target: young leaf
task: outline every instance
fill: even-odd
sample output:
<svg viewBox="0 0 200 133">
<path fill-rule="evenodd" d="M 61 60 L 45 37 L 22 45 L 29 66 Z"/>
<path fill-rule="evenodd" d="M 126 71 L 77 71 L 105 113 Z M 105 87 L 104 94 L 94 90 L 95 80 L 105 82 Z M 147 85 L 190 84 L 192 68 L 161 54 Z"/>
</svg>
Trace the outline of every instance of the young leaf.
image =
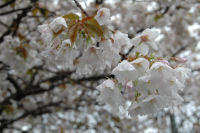
<svg viewBox="0 0 200 133">
<path fill-rule="evenodd" d="M 39 11 L 39 9 L 38 8 L 34 8 L 32 11 L 32 15 L 35 16 L 36 16 Z"/>
<path fill-rule="evenodd" d="M 69 21 L 67 20 L 71 21 L 74 20 L 78 20 L 79 18 L 79 16 L 73 13 L 68 13 L 70 14 L 67 14 L 63 16 L 62 16 L 65 20 Z"/>
<path fill-rule="evenodd" d="M 88 30 L 92 33 L 94 33 L 98 35 L 98 36 L 102 36 L 103 38 L 103 31 L 102 31 L 96 27 L 96 26 L 92 24 L 87 23 L 84 25 L 86 25 Z"/>
<path fill-rule="evenodd" d="M 103 32 L 102 28 L 94 18 L 91 18 L 87 19 L 84 23 L 84 24 L 91 33 L 94 33 L 98 35 L 98 36 L 102 36 L 103 38 Z"/>
<path fill-rule="evenodd" d="M 72 44 L 75 42 L 79 28 L 79 24 L 78 23 L 74 25 L 69 29 L 69 34 L 70 40 Z"/>
<path fill-rule="evenodd" d="M 163 18 L 163 15 L 161 14 L 156 14 L 158 15 L 154 16 L 154 21 L 156 21 L 156 23 L 159 19 Z"/>
</svg>

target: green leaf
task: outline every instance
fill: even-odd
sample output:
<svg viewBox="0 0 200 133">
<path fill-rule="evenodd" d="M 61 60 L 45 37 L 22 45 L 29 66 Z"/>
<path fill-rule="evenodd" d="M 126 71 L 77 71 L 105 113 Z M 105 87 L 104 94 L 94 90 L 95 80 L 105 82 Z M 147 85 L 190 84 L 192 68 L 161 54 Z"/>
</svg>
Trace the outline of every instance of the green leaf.
<svg viewBox="0 0 200 133">
<path fill-rule="evenodd" d="M 158 22 L 157 21 L 162 18 L 163 18 L 163 15 L 162 14 L 158 14 L 154 17 L 154 21 Z"/>
<path fill-rule="evenodd" d="M 66 20 L 70 20 L 70 21 L 74 20 L 78 20 L 79 18 L 79 16 L 73 13 L 68 13 L 70 14 L 67 14 L 63 16 L 62 17 Z"/>
<path fill-rule="evenodd" d="M 95 25 L 88 23 L 85 24 L 87 30 L 89 31 L 89 35 L 94 36 L 92 35 L 96 35 L 95 34 L 99 36 L 103 36 L 102 30 L 101 32 L 98 28 L 97 30 L 97 27 Z"/>
<path fill-rule="evenodd" d="M 84 24 L 86 28 L 89 32 L 90 35 L 91 33 L 91 35 L 95 33 L 96 35 L 104 37 L 103 36 L 103 32 L 102 28 L 94 18 L 90 18 L 92 19 L 88 19 L 88 20 L 84 22 Z"/>
</svg>

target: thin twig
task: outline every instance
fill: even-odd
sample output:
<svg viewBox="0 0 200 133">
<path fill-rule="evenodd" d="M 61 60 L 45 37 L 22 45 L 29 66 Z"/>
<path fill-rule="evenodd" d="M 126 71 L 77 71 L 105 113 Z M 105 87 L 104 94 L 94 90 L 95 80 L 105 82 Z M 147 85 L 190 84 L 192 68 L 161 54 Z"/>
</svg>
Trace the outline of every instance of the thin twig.
<svg viewBox="0 0 200 133">
<path fill-rule="evenodd" d="M 80 2 L 79 4 L 77 0 L 74 0 L 75 3 L 78 8 L 87 16 L 89 16 L 85 10 L 84 10 L 80 4 Z"/>
<path fill-rule="evenodd" d="M 0 8 L 6 7 L 7 6 L 15 2 L 17 0 L 12 0 L 8 1 L 8 2 L 1 5 L 0 4 Z"/>
<path fill-rule="evenodd" d="M 22 11 L 27 8 L 18 8 L 20 9 L 16 9 L 4 12 L 0 13 L 0 16 L 6 15 L 20 11 Z"/>
</svg>

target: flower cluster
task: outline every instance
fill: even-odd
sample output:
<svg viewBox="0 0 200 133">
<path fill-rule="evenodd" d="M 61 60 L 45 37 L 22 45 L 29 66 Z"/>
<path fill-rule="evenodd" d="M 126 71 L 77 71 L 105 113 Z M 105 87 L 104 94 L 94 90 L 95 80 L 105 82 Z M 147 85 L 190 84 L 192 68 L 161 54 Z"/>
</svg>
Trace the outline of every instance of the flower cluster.
<svg viewBox="0 0 200 133">
<path fill-rule="evenodd" d="M 111 71 L 115 78 L 116 79 L 109 79 L 100 84 L 97 88 L 100 92 L 98 99 L 99 102 L 105 103 L 111 106 L 113 111 L 118 112 L 126 110 L 131 116 L 139 114 L 148 114 L 156 112 L 163 108 L 178 104 L 183 100 L 177 91 L 184 89 L 184 83 L 189 73 L 189 70 L 178 65 L 175 66 L 170 64 L 166 59 L 152 56 L 152 51 L 158 50 L 157 42 L 156 39 L 159 35 L 158 31 L 151 29 L 147 29 L 132 39 L 128 38 L 128 35 L 119 31 L 113 31 L 108 28 L 110 21 L 110 13 L 109 9 L 101 8 L 94 17 L 83 17 L 81 20 L 78 15 L 71 13 L 55 19 L 49 24 L 40 25 L 39 30 L 42 34 L 44 45 L 44 51 L 42 54 L 44 57 L 51 58 L 51 62 L 58 66 L 64 66 L 64 68 L 70 68 L 75 70 L 77 75 L 89 75 L 97 73 L 102 73 L 106 70 Z M 129 57 L 122 58 L 122 55 Z M 133 48 L 134 50 L 128 51 Z M 177 58 L 173 58 L 175 61 Z"/>
<path fill-rule="evenodd" d="M 115 75 L 116 79 L 109 79 L 105 81 L 100 85 L 97 88 L 101 93 L 98 99 L 101 102 L 109 104 L 115 110 L 117 109 L 119 112 L 120 107 L 128 108 L 126 106 L 127 101 L 132 103 L 127 110 L 131 116 L 141 114 L 151 114 L 156 112 L 163 108 L 179 104 L 183 100 L 177 91 L 184 89 L 184 83 L 187 77 L 189 72 L 187 68 L 179 67 L 173 68 L 166 64 L 162 62 L 156 62 L 152 64 L 150 61 L 144 58 L 138 58 L 133 61 L 129 62 L 125 60 L 118 64 L 118 66 L 114 68 L 115 69 L 111 72 Z M 115 101 L 118 104 L 114 104 Z"/>
</svg>

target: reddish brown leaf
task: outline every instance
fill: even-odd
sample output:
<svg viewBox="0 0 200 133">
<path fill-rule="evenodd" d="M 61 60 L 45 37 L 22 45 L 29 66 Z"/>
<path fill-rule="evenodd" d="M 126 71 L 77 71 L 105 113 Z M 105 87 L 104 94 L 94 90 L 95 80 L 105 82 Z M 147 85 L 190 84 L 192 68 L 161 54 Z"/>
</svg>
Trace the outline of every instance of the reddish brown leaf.
<svg viewBox="0 0 200 133">
<path fill-rule="evenodd" d="M 69 34 L 70 40 L 72 44 L 75 42 L 79 28 L 79 24 L 76 24 L 72 26 L 69 30 Z"/>
</svg>

